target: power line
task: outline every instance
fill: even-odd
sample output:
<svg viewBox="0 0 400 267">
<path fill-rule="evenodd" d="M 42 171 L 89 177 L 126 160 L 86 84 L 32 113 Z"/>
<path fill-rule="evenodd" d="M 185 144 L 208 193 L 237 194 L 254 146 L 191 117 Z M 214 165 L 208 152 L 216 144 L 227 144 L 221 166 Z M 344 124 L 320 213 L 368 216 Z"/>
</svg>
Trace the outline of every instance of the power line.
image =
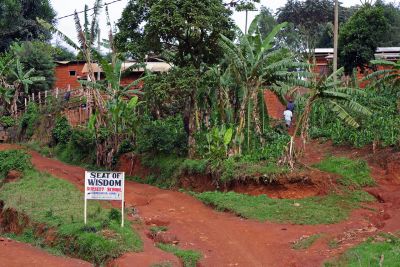
<svg viewBox="0 0 400 267">
<path fill-rule="evenodd" d="M 110 5 L 114 3 L 122 1 L 123 0 L 115 0 L 110 2 L 104 3 L 105 4 L 99 6 L 99 8 L 103 8 L 102 7 Z M 55 20 L 58 20 L 70 17 L 75 15 L 75 11 L 74 13 L 60 17 Z M 76 12 L 76 14 L 84 13 L 85 11 L 94 10 L 95 8 L 95 7 L 82 11 Z"/>
</svg>

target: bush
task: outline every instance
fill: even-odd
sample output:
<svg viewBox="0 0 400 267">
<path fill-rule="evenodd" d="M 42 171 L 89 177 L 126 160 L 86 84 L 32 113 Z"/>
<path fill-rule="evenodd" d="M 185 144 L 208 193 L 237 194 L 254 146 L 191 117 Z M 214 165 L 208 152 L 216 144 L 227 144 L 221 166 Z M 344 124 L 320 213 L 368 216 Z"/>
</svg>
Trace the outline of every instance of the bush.
<svg viewBox="0 0 400 267">
<path fill-rule="evenodd" d="M 184 130 L 183 119 L 179 116 L 174 117 L 169 117 L 165 119 L 155 120 L 153 121 L 148 119 L 144 121 L 138 131 L 136 140 L 137 146 L 137 151 L 140 153 L 149 153 L 158 154 L 156 153 L 168 154 L 173 153 L 177 155 L 185 155 L 187 152 L 187 136 Z"/>
<path fill-rule="evenodd" d="M 71 137 L 72 129 L 66 117 L 62 116 L 56 118 L 55 126 L 52 131 L 52 137 L 55 144 L 67 144 Z"/>
<path fill-rule="evenodd" d="M 16 123 L 15 119 L 13 117 L 9 116 L 1 116 L 0 119 L 0 125 L 1 125 L 7 128 L 10 127 L 14 126 Z"/>
<path fill-rule="evenodd" d="M 95 163 L 95 158 L 96 148 L 95 141 L 94 137 L 90 131 L 86 130 L 81 130 L 73 129 L 71 132 L 71 137 L 67 144 L 58 144 L 55 150 L 57 157 L 61 160 L 68 163 L 80 165 L 85 164 L 91 164 Z"/>
<path fill-rule="evenodd" d="M 36 126 L 40 118 L 40 115 L 39 110 L 37 106 L 34 102 L 30 102 L 27 107 L 27 108 L 26 112 L 22 115 L 20 122 L 20 124 L 21 132 L 25 132 L 25 136 L 28 138 L 32 137 L 33 134 Z"/>
<path fill-rule="evenodd" d="M 30 155 L 26 154 L 24 151 L 18 150 L 8 150 L 6 151 L 0 151 L 0 179 L 1 179 L 6 176 L 9 171 L 12 170 L 17 170 L 22 172 L 26 170 L 31 168 Z"/>
</svg>

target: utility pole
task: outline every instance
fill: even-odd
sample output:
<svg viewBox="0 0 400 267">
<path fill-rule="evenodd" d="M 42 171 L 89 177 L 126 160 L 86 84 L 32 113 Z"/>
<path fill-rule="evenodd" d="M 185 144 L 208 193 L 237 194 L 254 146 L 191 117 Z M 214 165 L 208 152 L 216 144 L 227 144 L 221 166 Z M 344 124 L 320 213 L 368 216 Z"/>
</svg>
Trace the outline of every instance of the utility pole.
<svg viewBox="0 0 400 267">
<path fill-rule="evenodd" d="M 333 66 L 333 70 L 334 74 L 337 70 L 338 66 L 338 43 L 339 25 L 339 5 L 338 0 L 335 0 L 335 4 L 334 27 L 334 49 Z M 336 75 L 334 75 L 334 79 L 336 82 L 337 78 Z"/>
</svg>

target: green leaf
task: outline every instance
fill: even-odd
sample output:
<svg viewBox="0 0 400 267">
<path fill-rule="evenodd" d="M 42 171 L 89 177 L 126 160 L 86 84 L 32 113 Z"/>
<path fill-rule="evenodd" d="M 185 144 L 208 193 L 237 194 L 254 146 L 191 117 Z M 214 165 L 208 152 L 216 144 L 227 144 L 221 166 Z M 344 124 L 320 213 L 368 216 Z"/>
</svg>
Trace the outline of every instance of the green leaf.
<svg viewBox="0 0 400 267">
<path fill-rule="evenodd" d="M 234 129 L 231 128 L 227 129 L 227 130 L 224 135 L 224 144 L 225 146 L 229 145 L 230 141 L 231 142 L 233 134 L 233 130 Z"/>
</svg>

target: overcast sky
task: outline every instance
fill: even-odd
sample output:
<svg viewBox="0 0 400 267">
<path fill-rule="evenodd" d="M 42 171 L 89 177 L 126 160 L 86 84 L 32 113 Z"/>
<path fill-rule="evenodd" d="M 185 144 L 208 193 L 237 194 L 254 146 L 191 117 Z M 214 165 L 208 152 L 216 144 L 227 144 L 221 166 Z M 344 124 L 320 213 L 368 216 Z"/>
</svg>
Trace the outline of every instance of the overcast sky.
<svg viewBox="0 0 400 267">
<path fill-rule="evenodd" d="M 72 14 L 75 10 L 80 11 L 84 9 L 85 4 L 89 5 L 91 8 L 95 0 L 51 0 L 53 7 L 57 13 L 57 17 L 61 17 L 67 15 Z M 68 36 L 76 40 L 75 36 L 76 34 L 74 24 L 73 17 L 70 17 L 59 20 L 57 27 L 60 30 Z M 109 10 L 111 19 L 115 24 L 120 17 L 122 12 L 128 1 L 129 0 L 123 0 L 109 5 Z M 261 0 L 261 4 L 257 7 L 259 8 L 261 5 L 271 9 L 274 11 L 285 4 L 287 0 Z M 236 13 L 232 16 L 240 28 L 244 29 L 245 25 L 245 12 Z M 104 12 L 104 10 L 101 16 L 100 15 L 101 21 L 100 27 L 104 30 L 102 34 L 107 31 Z M 345 6 L 350 6 L 355 5 L 360 3 L 360 0 L 342 0 Z M 258 12 L 249 12 L 249 21 L 251 21 Z M 110 2 L 113 0 L 103 0 L 103 2 Z"/>
</svg>

